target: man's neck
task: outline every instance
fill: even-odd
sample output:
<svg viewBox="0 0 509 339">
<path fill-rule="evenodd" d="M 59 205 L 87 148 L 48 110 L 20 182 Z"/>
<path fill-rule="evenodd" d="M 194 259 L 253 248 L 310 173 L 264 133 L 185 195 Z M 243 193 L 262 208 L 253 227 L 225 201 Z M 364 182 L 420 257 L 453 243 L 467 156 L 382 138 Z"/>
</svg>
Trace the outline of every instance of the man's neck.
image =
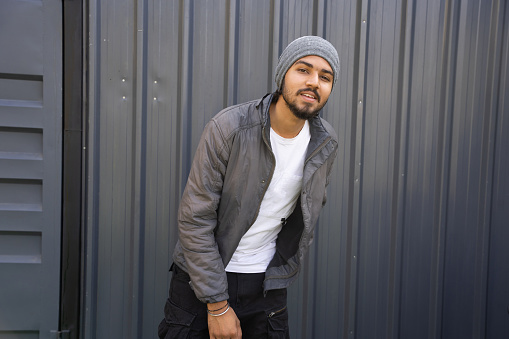
<svg viewBox="0 0 509 339">
<path fill-rule="evenodd" d="M 271 128 L 279 135 L 284 138 L 293 138 L 297 136 L 305 124 L 305 120 L 298 118 L 293 114 L 285 103 L 285 102 L 281 95 L 276 102 L 271 104 L 269 111 L 271 124 Z"/>
</svg>

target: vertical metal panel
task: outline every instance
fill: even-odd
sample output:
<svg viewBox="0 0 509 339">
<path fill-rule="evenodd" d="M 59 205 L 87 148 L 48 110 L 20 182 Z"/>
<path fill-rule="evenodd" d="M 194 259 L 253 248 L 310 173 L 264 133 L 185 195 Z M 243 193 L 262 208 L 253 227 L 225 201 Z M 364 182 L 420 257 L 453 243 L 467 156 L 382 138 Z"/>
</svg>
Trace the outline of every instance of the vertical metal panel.
<svg viewBox="0 0 509 339">
<path fill-rule="evenodd" d="M 487 283 L 486 321 L 486 338 L 495 338 L 500 335 L 509 333 L 509 291 L 507 287 L 509 283 L 509 266 L 507 262 L 507 239 L 509 239 L 508 214 L 509 198 L 509 182 L 506 177 L 509 172 L 509 158 L 508 154 L 509 146 L 509 26 L 506 21 L 509 16 L 509 7 L 506 3 L 505 6 L 494 7 L 495 11 L 500 17 L 496 24 L 492 28 L 497 28 L 497 32 L 492 41 L 502 46 L 502 52 L 499 59 L 495 63 L 494 74 L 501 74 L 498 79 L 493 79 L 494 88 L 498 90 L 490 92 L 494 99 L 489 101 L 490 109 L 494 111 L 494 126 L 493 135 L 494 139 L 493 170 L 489 183 L 493 189 L 491 196 L 491 213 L 487 215 L 490 227 L 488 255 L 489 257 Z M 495 85 L 494 80 L 499 80 L 499 84 Z"/>
<path fill-rule="evenodd" d="M 309 0 L 291 1 L 183 1 L 88 2 L 88 123 L 86 269 L 83 338 L 124 337 L 154 338 L 167 293 L 172 250 L 176 240 L 176 213 L 193 154 L 205 123 L 223 107 L 257 98 L 274 89 L 273 69 L 283 48 L 296 37 L 308 34 L 323 35 L 337 47 L 341 61 L 340 77 L 323 115 L 338 131 L 340 148 L 328 194 L 328 202 L 321 216 L 314 243 L 299 278 L 289 291 L 291 334 L 293 338 L 410 338 L 499 337 L 508 333 L 509 273 L 505 264 L 508 210 L 507 150 L 509 10 L 505 1 L 313 1 Z"/>
<path fill-rule="evenodd" d="M 136 60 L 137 29 L 135 20 L 136 3 L 125 3 L 121 5 L 114 2 L 102 2 L 97 8 L 92 1 L 91 12 L 90 57 L 91 62 L 88 81 L 95 86 L 87 93 L 91 110 L 89 117 L 89 127 L 95 134 L 89 140 L 89 147 L 93 152 L 88 159 L 88 176 L 94 180 L 88 188 L 89 199 L 88 210 L 94 221 L 88 223 L 88 242 L 94 249 L 87 252 L 87 287 L 85 303 L 85 337 L 137 337 L 133 331 L 136 327 L 131 318 L 131 314 L 138 291 L 134 291 L 134 284 L 138 280 L 133 278 L 138 258 L 134 258 L 134 254 L 138 249 L 138 234 L 134 234 L 137 224 L 133 207 L 138 200 L 140 195 L 134 186 L 136 171 L 139 171 L 139 163 L 134 165 L 137 137 L 135 130 L 137 100 L 139 100 L 136 84 L 137 67 Z"/>
<path fill-rule="evenodd" d="M 60 251 L 61 217 L 62 98 L 62 26 L 61 2 L 49 0 L 24 2 L 8 0 L 0 2 L 0 207 L 0 338 L 50 338 L 52 330 L 57 330 L 59 325 Z"/>
<path fill-rule="evenodd" d="M 79 338 L 81 291 L 82 217 L 82 194 L 83 144 L 82 122 L 83 117 L 83 1 L 64 1 L 63 6 L 63 44 L 64 48 L 63 59 L 63 123 L 62 178 L 62 234 L 61 261 L 60 316 L 60 330 L 68 332 L 68 339 L 75 339 Z"/>
<path fill-rule="evenodd" d="M 500 13 L 500 6 L 505 6 L 505 2 L 488 1 L 480 3 L 460 3 L 458 23 L 459 27 L 456 82 L 454 107 L 452 112 L 451 171 L 449 186 L 447 225 L 445 236 L 444 281 L 443 315 L 443 336 L 483 336 L 486 331 L 487 274 L 489 263 L 488 251 L 492 209 L 494 158 L 497 115 L 501 113 L 497 107 L 498 93 L 492 91 L 501 83 L 500 63 L 502 51 L 501 37 L 502 19 L 507 23 L 507 16 Z M 464 312 L 456 312 L 459 306 Z"/>
<path fill-rule="evenodd" d="M 143 302 L 142 306 L 143 328 L 140 337 L 156 337 L 156 330 L 161 317 L 160 308 L 162 304 L 161 297 L 165 300 L 168 291 L 169 266 L 171 262 L 171 252 L 167 248 L 173 248 L 177 238 L 176 221 L 177 202 L 185 184 L 182 167 L 188 166 L 191 129 L 182 127 L 191 116 L 190 112 L 183 114 L 182 107 L 188 104 L 185 97 L 187 82 L 182 77 L 187 68 L 182 67 L 182 33 L 184 28 L 180 19 L 184 9 L 178 2 L 155 1 L 147 7 L 147 18 L 150 23 L 147 28 L 147 49 L 155 53 L 147 53 L 147 82 L 146 149 L 144 153 L 147 168 L 145 206 L 143 224 L 152 226 L 145 229 L 143 272 Z"/>
</svg>

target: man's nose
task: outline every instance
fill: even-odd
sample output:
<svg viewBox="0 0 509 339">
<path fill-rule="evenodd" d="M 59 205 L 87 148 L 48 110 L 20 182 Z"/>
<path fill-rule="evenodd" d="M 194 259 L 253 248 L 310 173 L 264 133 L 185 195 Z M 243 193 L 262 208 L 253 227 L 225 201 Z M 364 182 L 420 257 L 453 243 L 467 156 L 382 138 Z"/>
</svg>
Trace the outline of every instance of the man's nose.
<svg viewBox="0 0 509 339">
<path fill-rule="evenodd" d="M 307 79 L 307 80 L 306 84 L 311 87 L 316 88 L 320 87 L 319 86 L 319 77 L 317 73 L 316 72 L 312 72 Z"/>
</svg>

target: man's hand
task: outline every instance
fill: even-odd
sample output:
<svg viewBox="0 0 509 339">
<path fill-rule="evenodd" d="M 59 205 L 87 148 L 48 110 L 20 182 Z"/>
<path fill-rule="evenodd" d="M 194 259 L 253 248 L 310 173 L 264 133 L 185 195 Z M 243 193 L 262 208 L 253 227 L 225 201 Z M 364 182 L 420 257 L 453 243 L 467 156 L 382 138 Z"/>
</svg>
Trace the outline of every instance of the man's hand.
<svg viewBox="0 0 509 339">
<path fill-rule="evenodd" d="M 229 308 L 227 312 L 219 316 L 212 316 L 209 312 L 208 317 L 208 322 L 209 334 L 211 339 L 240 339 L 242 335 L 240 323 L 233 309 Z M 224 301 L 222 302 L 208 304 L 207 307 L 210 311 L 217 310 L 219 311 L 210 312 L 213 314 L 219 314 L 224 312 L 228 307 Z"/>
</svg>

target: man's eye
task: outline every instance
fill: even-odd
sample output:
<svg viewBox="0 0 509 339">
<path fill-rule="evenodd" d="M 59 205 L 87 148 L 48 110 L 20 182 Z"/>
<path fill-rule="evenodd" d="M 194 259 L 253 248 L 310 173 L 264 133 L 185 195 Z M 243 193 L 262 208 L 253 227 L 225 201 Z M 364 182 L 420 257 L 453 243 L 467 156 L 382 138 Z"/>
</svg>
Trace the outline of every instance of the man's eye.
<svg viewBox="0 0 509 339">
<path fill-rule="evenodd" d="M 299 71 L 297 72 L 306 73 L 307 73 L 307 70 L 303 68 L 301 68 L 297 70 Z"/>
<path fill-rule="evenodd" d="M 331 81 L 329 77 L 327 76 L 322 76 L 322 79 L 327 82 L 330 82 Z"/>
</svg>

